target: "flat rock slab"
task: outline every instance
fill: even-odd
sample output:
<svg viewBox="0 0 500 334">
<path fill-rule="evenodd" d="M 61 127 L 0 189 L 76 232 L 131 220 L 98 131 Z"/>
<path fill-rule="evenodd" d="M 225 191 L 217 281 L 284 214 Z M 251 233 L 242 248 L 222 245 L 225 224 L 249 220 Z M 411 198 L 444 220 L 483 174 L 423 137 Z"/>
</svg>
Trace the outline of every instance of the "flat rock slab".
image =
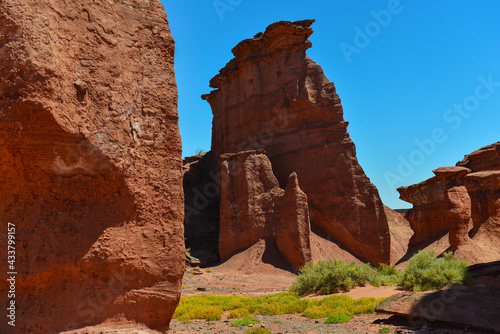
<svg viewBox="0 0 500 334">
<path fill-rule="evenodd" d="M 437 321 L 451 324 L 496 332 L 500 334 L 500 289 L 492 287 L 476 286 L 467 286 L 455 285 L 442 290 L 429 292 L 404 292 L 390 297 L 378 305 L 376 309 L 377 312 L 393 314 L 409 317 L 411 323 L 418 325 L 425 324 L 425 321 Z"/>
</svg>

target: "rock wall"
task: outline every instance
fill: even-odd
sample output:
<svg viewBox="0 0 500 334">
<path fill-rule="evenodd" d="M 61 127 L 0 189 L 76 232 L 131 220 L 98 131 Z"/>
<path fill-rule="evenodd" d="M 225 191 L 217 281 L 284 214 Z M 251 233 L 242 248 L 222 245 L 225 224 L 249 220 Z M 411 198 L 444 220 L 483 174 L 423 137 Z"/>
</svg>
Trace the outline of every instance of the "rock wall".
<svg viewBox="0 0 500 334">
<path fill-rule="evenodd" d="M 437 176 L 415 185 L 398 189 L 402 199 L 415 205 L 405 216 L 410 222 L 413 230 L 418 238 L 414 241 L 422 241 L 428 238 L 432 238 L 444 232 L 449 232 L 450 246 L 459 257 L 466 258 L 472 263 L 476 263 L 499 260 L 500 248 L 499 200 L 500 178 L 500 142 L 484 147 L 468 155 L 454 167 L 443 167 L 434 171 Z"/>
<path fill-rule="evenodd" d="M 417 184 L 406 187 L 401 187 L 397 189 L 400 194 L 400 199 L 413 204 L 413 208 L 406 213 L 405 217 L 409 222 L 411 227 L 414 232 L 409 244 L 414 245 L 447 232 L 448 226 L 446 222 L 446 214 L 443 209 L 443 205 L 445 193 L 445 185 L 443 181 L 436 177 L 432 178 Z"/>
<path fill-rule="evenodd" d="M 119 314 L 154 328 L 166 329 L 180 297 L 180 284 L 184 270 L 182 169 L 180 136 L 178 131 L 177 92 L 174 71 L 174 44 L 163 7 L 158 0 L 142 1 L 91 1 L 5 0 L 0 3 L 0 191 L 0 216 L 2 239 L 6 240 L 8 223 L 15 224 L 16 327 L 7 325 L 4 307 L 0 333 L 46 333 L 92 325 Z M 2 269 L 1 291 L 6 291 L 9 285 Z M 7 268 L 6 256 L 0 258 L 0 268 Z M 1 305 L 8 305 L 7 294 L 1 294 Z M 7 255 L 7 244 L 1 241 L 0 251 Z"/>
<path fill-rule="evenodd" d="M 242 41 L 232 50 L 235 57 L 210 82 L 211 87 L 217 89 L 202 97 L 210 103 L 213 113 L 212 150 L 216 158 L 225 153 L 236 153 L 243 150 L 265 149 L 272 164 L 272 168 L 282 188 L 286 185 L 289 175 L 296 172 L 303 191 L 307 194 L 311 220 L 343 244 L 356 255 L 375 264 L 390 262 L 390 238 L 387 218 L 377 190 L 358 163 L 354 144 L 349 137 L 341 103 L 334 86 L 323 73 L 322 68 L 306 55 L 306 50 L 312 46 L 308 38 L 313 32 L 310 27 L 314 20 L 295 22 L 278 22 L 269 26 L 264 33 L 259 33 L 253 38 Z"/>
<path fill-rule="evenodd" d="M 220 226 L 219 249 L 221 260 L 225 260 L 236 253 L 250 247 L 262 239 L 270 239 L 276 242 L 278 250 L 287 260 L 291 264 L 298 269 L 311 259 L 310 242 L 310 228 L 307 199 L 306 195 L 300 190 L 296 173 L 291 174 L 285 190 L 280 188 L 277 180 L 273 173 L 270 161 L 264 151 L 244 151 L 234 154 L 222 154 Z"/>
<path fill-rule="evenodd" d="M 449 242 L 452 251 L 456 251 L 459 246 L 466 245 L 470 243 L 469 235 L 471 215 L 471 199 L 462 179 L 472 170 L 462 167 L 442 167 L 432 171 L 445 185 L 443 205 L 443 212 L 446 216 L 445 221 L 449 235 Z"/>
</svg>

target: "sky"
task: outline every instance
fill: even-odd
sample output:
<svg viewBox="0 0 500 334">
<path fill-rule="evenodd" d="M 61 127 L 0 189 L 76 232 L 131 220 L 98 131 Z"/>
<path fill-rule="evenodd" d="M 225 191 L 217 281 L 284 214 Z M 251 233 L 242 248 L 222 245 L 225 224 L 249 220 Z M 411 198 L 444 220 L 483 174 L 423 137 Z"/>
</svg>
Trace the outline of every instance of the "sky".
<svg viewBox="0 0 500 334">
<path fill-rule="evenodd" d="M 210 151 L 212 118 L 211 107 L 199 97 L 211 91 L 209 81 L 233 56 L 230 50 L 239 42 L 265 30 L 268 25 L 276 21 L 314 19 L 312 40 L 313 46 L 307 54 L 323 67 L 325 74 L 335 85 L 342 102 L 345 120 L 349 122 L 348 131 L 356 146 L 358 160 L 369 178 L 377 187 L 384 204 L 394 209 L 412 207 L 409 203 L 399 200 L 398 187 L 418 183 L 433 176 L 432 170 L 442 166 L 453 166 L 467 154 L 500 140 L 500 0 L 380 0 L 372 1 L 350 0 L 269 1 L 253 0 L 161 0 L 166 10 L 171 30 L 176 43 L 175 66 L 179 95 L 179 120 L 183 146 L 183 156 L 192 156 L 199 150 Z"/>
</svg>

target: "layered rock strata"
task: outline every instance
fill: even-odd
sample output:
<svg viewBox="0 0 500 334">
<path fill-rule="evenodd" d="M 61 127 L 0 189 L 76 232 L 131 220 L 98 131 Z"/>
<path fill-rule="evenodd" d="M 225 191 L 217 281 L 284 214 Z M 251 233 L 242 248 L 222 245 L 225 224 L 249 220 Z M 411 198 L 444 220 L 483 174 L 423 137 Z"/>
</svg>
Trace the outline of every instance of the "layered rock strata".
<svg viewBox="0 0 500 334">
<path fill-rule="evenodd" d="M 406 187 L 401 187 L 397 189 L 400 194 L 400 199 L 413 204 L 413 208 L 406 213 L 405 217 L 414 232 L 410 244 L 414 245 L 447 232 L 448 228 L 446 221 L 446 213 L 443 209 L 443 203 L 445 199 L 445 195 L 446 187 L 443 181 L 437 177 L 433 177 L 425 181 Z"/>
<path fill-rule="evenodd" d="M 417 236 L 416 241 L 420 241 L 437 236 L 444 232 L 449 232 L 450 245 L 459 257 L 466 258 L 472 263 L 499 260 L 500 248 L 499 200 L 500 186 L 499 180 L 500 174 L 500 142 L 482 148 L 468 155 L 454 167 L 445 167 L 434 170 L 437 176 L 413 186 L 398 188 L 402 199 L 411 203 L 415 206 L 407 212 L 406 216 Z"/>
<path fill-rule="evenodd" d="M 296 268 L 300 268 L 311 259 L 310 240 L 310 227 L 307 197 L 301 190 L 295 173 L 290 174 L 285 191 L 281 188 L 272 170 L 271 164 L 264 151 L 245 151 L 234 154 L 222 154 L 220 225 L 219 250 L 221 260 L 225 260 L 236 253 L 250 247 L 262 239 L 271 239 L 276 242 L 278 251 L 284 256 L 286 260 Z"/>
<path fill-rule="evenodd" d="M 15 284 L 16 327 L 7 324 L 4 307 L 0 333 L 50 333 L 92 325 L 119 314 L 157 329 L 166 329 L 180 297 L 180 287 L 184 268 L 182 166 L 177 107 L 177 92 L 174 71 L 174 44 L 163 7 L 158 0 L 100 1 L 5 0 L 0 3 L 0 194 L 0 215 L 2 235 L 7 235 L 7 226 L 14 226 L 16 259 L 11 271 L 17 272 Z M 7 291 L 10 285 L 2 269 L 1 291 Z M 1 305 L 9 305 L 7 293 L 1 294 Z M 1 256 L 0 267 L 7 268 L 7 256 Z M 7 244 L 1 241 L 0 252 L 7 255 Z"/>
<path fill-rule="evenodd" d="M 470 241 L 468 233 L 470 229 L 469 225 L 471 218 L 471 200 L 468 192 L 464 184 L 463 178 L 472 170 L 462 167 L 442 167 L 433 171 L 436 176 L 444 182 L 445 186 L 443 205 L 443 213 L 446 215 L 445 220 L 449 234 L 449 240 L 452 251 L 456 251 L 459 246 L 468 244 Z"/>
<path fill-rule="evenodd" d="M 289 175 L 296 172 L 303 191 L 307 194 L 311 221 L 322 228 L 356 255 L 375 264 L 390 262 L 390 239 L 388 223 L 377 189 L 370 181 L 357 161 L 355 147 L 349 136 L 340 100 L 333 83 L 326 78 L 320 66 L 306 55 L 306 50 L 312 46 L 308 38 L 313 32 L 310 27 L 314 21 L 307 20 L 295 22 L 278 22 L 269 26 L 264 33 L 257 34 L 254 38 L 242 41 L 232 50 L 235 57 L 210 82 L 210 86 L 217 89 L 202 97 L 211 104 L 213 115 L 212 150 L 216 158 L 225 153 L 236 153 L 244 150 L 265 149 L 272 164 L 272 168 L 281 187 L 285 188 Z"/>
</svg>

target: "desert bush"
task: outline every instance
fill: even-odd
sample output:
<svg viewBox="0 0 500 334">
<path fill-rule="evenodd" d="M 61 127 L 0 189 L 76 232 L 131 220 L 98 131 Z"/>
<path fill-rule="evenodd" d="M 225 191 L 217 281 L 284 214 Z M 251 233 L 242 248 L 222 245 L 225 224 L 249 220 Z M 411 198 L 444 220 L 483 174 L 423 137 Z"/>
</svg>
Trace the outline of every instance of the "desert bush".
<svg viewBox="0 0 500 334">
<path fill-rule="evenodd" d="M 251 328 L 246 331 L 245 334 L 271 334 L 271 330 L 270 332 L 267 328 L 259 327 L 261 328 Z"/>
<path fill-rule="evenodd" d="M 237 327 L 241 327 L 245 326 L 254 325 L 261 322 L 258 320 L 254 317 L 254 316 L 249 316 L 237 320 L 231 323 L 230 326 Z"/>
<path fill-rule="evenodd" d="M 353 262 L 347 263 L 339 259 L 331 259 L 326 261 L 319 261 L 316 263 L 309 262 L 301 269 L 300 274 L 292 285 L 289 291 L 302 295 L 314 292 L 318 292 L 322 294 L 330 294 L 342 291 L 348 291 L 356 286 L 363 286 L 368 282 L 374 286 L 389 285 L 396 285 L 398 282 L 398 271 L 395 267 L 382 264 L 376 269 L 367 264 L 357 264 Z"/>
<path fill-rule="evenodd" d="M 368 282 L 370 277 L 374 275 L 375 269 L 367 264 L 357 264 L 353 262 L 347 263 L 339 259 L 332 259 L 325 261 L 319 261 L 315 263 L 309 262 L 300 270 L 300 274 L 290 288 L 290 291 L 302 295 L 313 292 L 318 292 L 322 294 L 331 294 L 340 291 L 348 291 L 355 286 L 363 286 Z"/>
<path fill-rule="evenodd" d="M 409 260 L 409 265 L 401 275 L 400 282 L 401 286 L 412 289 L 415 291 L 436 290 L 440 289 L 447 285 L 455 283 L 463 284 L 468 282 L 471 278 L 468 269 L 469 264 L 467 260 L 459 260 L 455 259 L 452 252 L 445 252 L 442 257 L 434 258 L 435 250 L 429 251 L 420 251 Z"/>
</svg>

